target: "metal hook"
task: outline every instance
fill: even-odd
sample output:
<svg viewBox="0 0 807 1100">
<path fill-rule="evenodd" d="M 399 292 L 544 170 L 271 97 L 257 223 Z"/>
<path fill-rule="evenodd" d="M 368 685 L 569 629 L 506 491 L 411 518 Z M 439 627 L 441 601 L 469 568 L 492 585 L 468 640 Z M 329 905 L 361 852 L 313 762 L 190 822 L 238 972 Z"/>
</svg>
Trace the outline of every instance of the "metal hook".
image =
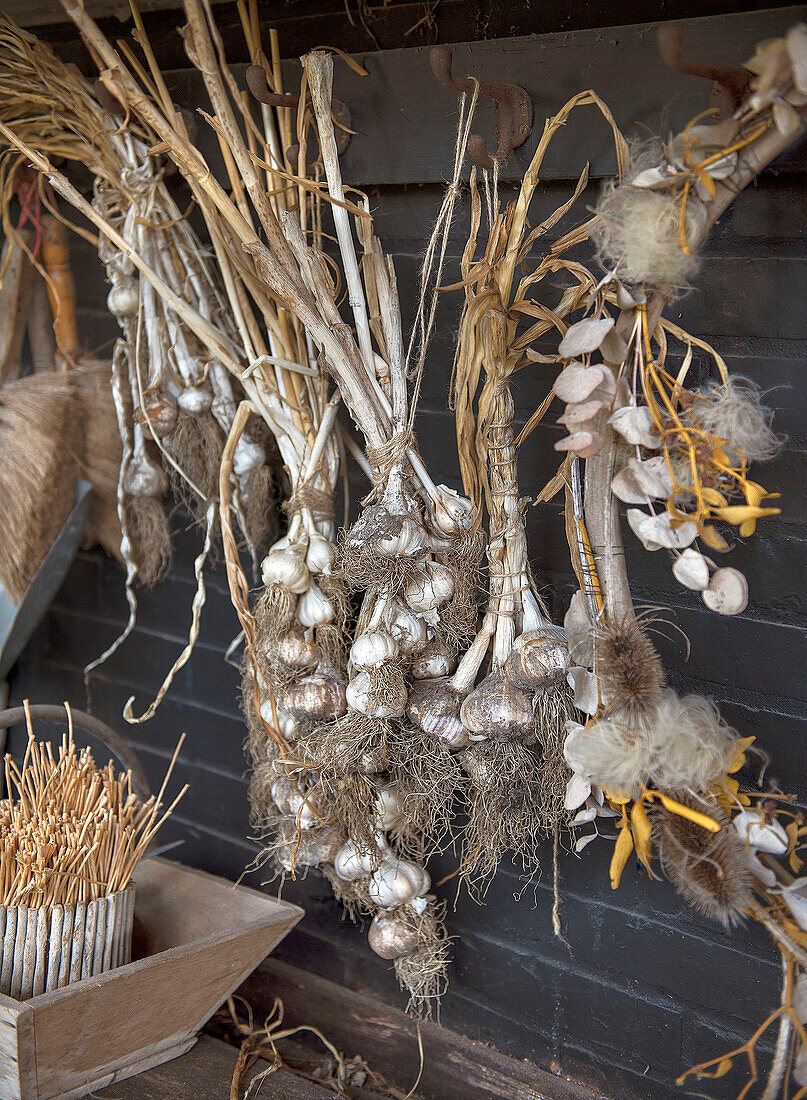
<svg viewBox="0 0 807 1100">
<path fill-rule="evenodd" d="M 526 141 L 532 131 L 533 105 L 530 96 L 522 87 L 512 84 L 499 84 L 479 81 L 479 94 L 494 100 L 497 105 L 496 124 L 497 147 L 492 156 L 488 153 L 486 139 L 481 134 L 470 134 L 467 144 L 467 152 L 470 159 L 484 169 L 492 169 L 495 163 L 502 164 L 512 152 Z M 442 45 L 431 48 L 430 61 L 433 73 L 439 84 L 451 90 L 472 94 L 476 83 L 472 78 L 457 80 L 452 73 L 452 51 L 450 46 Z"/>
<path fill-rule="evenodd" d="M 257 101 L 268 106 L 281 107 L 296 109 L 299 104 L 299 96 L 274 92 L 269 88 L 266 73 L 261 65 L 249 65 L 246 71 L 245 78 L 249 91 Z M 336 145 L 338 154 L 343 156 L 349 145 L 352 134 L 350 130 L 351 116 L 347 105 L 333 97 L 331 105 L 331 113 L 335 126 Z M 290 147 L 286 154 L 296 165 L 297 153 L 297 144 Z"/>
<path fill-rule="evenodd" d="M 681 23 L 674 22 L 661 25 L 658 30 L 657 37 L 660 53 L 663 61 L 672 70 L 683 74 L 696 76 L 713 81 L 716 86 L 713 90 L 713 104 L 725 115 L 729 115 L 740 106 L 747 93 L 751 77 L 750 73 L 744 68 L 724 66 L 685 58 L 682 54 L 683 29 Z"/>
</svg>

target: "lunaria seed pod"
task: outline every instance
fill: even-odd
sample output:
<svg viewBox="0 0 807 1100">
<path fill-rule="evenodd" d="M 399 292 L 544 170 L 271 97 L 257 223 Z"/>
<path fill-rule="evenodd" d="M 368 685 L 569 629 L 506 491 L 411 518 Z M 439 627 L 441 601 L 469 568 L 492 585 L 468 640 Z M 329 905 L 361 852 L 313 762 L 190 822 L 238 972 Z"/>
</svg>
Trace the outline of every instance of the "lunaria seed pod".
<svg viewBox="0 0 807 1100">
<path fill-rule="evenodd" d="M 707 587 L 702 591 L 701 595 L 704 602 L 709 609 L 722 615 L 733 615 L 742 613 L 748 605 L 748 585 L 745 576 L 738 570 L 731 567 L 723 567 L 716 570 L 712 575 Z"/>
<path fill-rule="evenodd" d="M 467 533 L 473 526 L 475 515 L 475 510 L 471 501 L 445 485 L 437 486 L 438 499 L 432 503 L 430 516 L 433 526 L 442 534 L 451 538 Z"/>
<path fill-rule="evenodd" d="M 515 642 L 512 650 L 506 662 L 506 671 L 515 683 L 530 692 L 545 689 L 565 679 L 567 668 L 567 651 L 564 632 L 559 628 L 550 626 L 523 633 Z"/>
<path fill-rule="evenodd" d="M 407 711 L 407 715 L 414 726 L 438 739 L 452 752 L 466 747 L 470 741 L 468 733 L 460 719 L 461 698 L 445 677 L 440 679 L 416 681 L 410 689 Z"/>
<path fill-rule="evenodd" d="M 172 396 L 164 391 L 157 389 L 143 394 L 143 403 L 135 408 L 134 418 L 137 423 L 146 426 L 146 433 L 152 433 L 161 438 L 170 433 L 176 425 L 178 412 L 176 402 Z"/>
<path fill-rule="evenodd" d="M 289 546 L 280 548 L 275 547 L 264 557 L 261 568 L 263 582 L 267 587 L 278 586 L 298 595 L 307 591 L 310 583 L 310 575 L 299 546 Z"/>
<path fill-rule="evenodd" d="M 377 795 L 375 803 L 375 828 L 385 832 L 395 828 L 404 821 L 404 796 L 401 790 L 393 784 L 382 788 Z"/>
<path fill-rule="evenodd" d="M 429 560 L 424 562 L 415 573 L 405 590 L 406 603 L 413 611 L 421 613 L 429 612 L 447 602 L 452 597 L 455 587 L 454 577 L 451 569 L 439 562 Z"/>
<path fill-rule="evenodd" d="M 307 638 L 305 629 L 301 623 L 295 622 L 283 636 L 275 643 L 266 646 L 266 655 L 269 660 L 276 659 L 288 668 L 300 671 L 305 671 L 315 667 L 320 657 L 319 647 L 314 641 Z"/>
<path fill-rule="evenodd" d="M 412 901 L 428 892 L 431 882 L 429 875 L 423 867 L 411 861 L 402 859 L 393 859 L 383 862 L 380 867 L 371 874 L 367 887 L 369 899 L 382 908 L 394 908 Z"/>
<path fill-rule="evenodd" d="M 370 674 L 365 671 L 358 671 L 347 685 L 346 694 L 347 703 L 353 710 L 373 718 L 401 718 L 405 712 L 407 699 L 406 689 L 402 682 L 398 684 L 386 685 L 380 690 L 376 689 Z"/>
<path fill-rule="evenodd" d="M 377 848 L 373 850 L 363 846 L 359 847 L 354 841 L 348 840 L 338 851 L 334 860 L 334 870 L 338 877 L 345 881 L 354 881 L 370 874 L 386 861 L 390 859 L 391 854 L 385 838 L 377 838 Z"/>
<path fill-rule="evenodd" d="M 377 668 L 397 656 L 399 648 L 398 643 L 392 635 L 385 631 L 379 630 L 360 635 L 354 641 L 350 651 L 350 662 L 357 669 Z"/>
<path fill-rule="evenodd" d="M 368 933 L 368 943 L 372 950 L 383 959 L 390 960 L 396 959 L 413 953 L 419 946 L 418 935 L 414 929 L 395 916 L 379 913 L 373 918 Z"/>
<path fill-rule="evenodd" d="M 438 639 L 433 639 L 422 652 L 412 660 L 410 671 L 413 678 L 417 680 L 424 680 L 447 676 L 452 673 L 456 666 L 456 662 L 447 646 Z"/>
<path fill-rule="evenodd" d="M 178 398 L 179 407 L 185 412 L 193 416 L 199 416 L 211 409 L 212 403 L 212 394 L 207 390 L 199 386 L 189 386 L 182 391 Z"/>
<path fill-rule="evenodd" d="M 346 713 L 345 687 L 342 681 L 330 676 L 322 675 L 312 675 L 289 687 L 279 701 L 281 708 L 294 718 L 310 721 L 320 721 L 340 717 Z"/>
<path fill-rule="evenodd" d="M 401 605 L 395 600 L 388 622 L 388 631 L 398 643 L 400 653 L 406 656 L 421 652 L 430 640 L 430 633 L 429 628 L 425 622 L 408 608 Z"/>
<path fill-rule="evenodd" d="M 483 740 L 490 737 L 499 740 L 521 739 L 532 732 L 535 720 L 532 696 L 510 680 L 502 670 L 496 670 L 484 679 L 479 686 L 466 697 L 461 706 L 460 717 L 472 740 Z"/>
<path fill-rule="evenodd" d="M 301 595 L 297 608 L 297 618 L 304 627 L 309 628 L 326 624 L 334 618 L 334 608 L 317 584 L 311 583 L 306 592 Z"/>
</svg>

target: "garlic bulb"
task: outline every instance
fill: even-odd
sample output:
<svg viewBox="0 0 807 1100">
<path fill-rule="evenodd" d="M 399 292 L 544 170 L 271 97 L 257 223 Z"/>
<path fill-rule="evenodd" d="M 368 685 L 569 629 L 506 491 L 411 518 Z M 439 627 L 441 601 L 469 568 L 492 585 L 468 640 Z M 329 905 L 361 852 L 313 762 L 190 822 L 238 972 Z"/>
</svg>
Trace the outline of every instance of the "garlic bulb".
<svg viewBox="0 0 807 1100">
<path fill-rule="evenodd" d="M 438 639 L 433 639 L 422 652 L 412 660 L 410 669 L 412 677 L 417 680 L 432 679 L 449 675 L 457 665 L 448 647 Z"/>
<path fill-rule="evenodd" d="M 398 643 L 392 635 L 382 630 L 361 634 L 354 642 L 351 648 L 349 658 L 352 665 L 358 669 L 376 668 L 397 656 L 399 648 Z"/>
<path fill-rule="evenodd" d="M 390 516 L 391 521 L 388 532 L 382 533 L 375 542 L 375 546 L 380 553 L 390 558 L 409 557 L 414 556 L 424 551 L 428 545 L 427 537 L 420 522 L 412 516 Z"/>
<path fill-rule="evenodd" d="M 372 950 L 383 959 L 392 960 L 413 953 L 419 947 L 419 940 L 416 931 L 397 917 L 379 913 L 373 918 L 368 933 L 368 943 Z"/>
<path fill-rule="evenodd" d="M 329 574 L 332 562 L 334 550 L 331 541 L 319 534 L 314 533 L 310 535 L 306 558 L 306 565 L 312 574 Z"/>
<path fill-rule="evenodd" d="M 389 859 L 391 852 L 384 838 L 377 838 L 377 848 L 373 850 L 357 846 L 354 841 L 348 840 L 339 850 L 334 859 L 334 869 L 337 876 L 345 881 L 354 881 L 372 873 L 377 868 Z"/>
<path fill-rule="evenodd" d="M 377 795 L 375 803 L 375 828 L 385 832 L 395 828 L 404 821 L 404 796 L 398 787 L 389 785 L 382 788 Z"/>
<path fill-rule="evenodd" d="M 288 688 L 279 701 L 280 706 L 291 716 L 302 720 L 319 721 L 340 717 L 346 713 L 346 704 L 345 689 L 342 682 L 331 676 L 316 674 L 302 679 Z"/>
<path fill-rule="evenodd" d="M 126 493 L 135 497 L 160 497 L 167 490 L 168 482 L 164 471 L 158 466 L 152 463 L 144 456 L 136 457 L 128 464 L 124 477 L 123 486 Z"/>
<path fill-rule="evenodd" d="M 435 561 L 425 561 L 405 589 L 406 604 L 414 611 L 422 613 L 430 611 L 444 604 L 453 596 L 455 585 L 452 570 L 447 566 Z"/>
<path fill-rule="evenodd" d="M 300 671 L 304 671 L 316 666 L 320 656 L 320 650 L 316 643 L 306 637 L 306 630 L 299 622 L 295 622 L 283 636 L 276 642 L 267 646 L 266 655 L 269 661 L 276 659 L 289 668 Z"/>
<path fill-rule="evenodd" d="M 510 681 L 501 670 L 492 673 L 463 701 L 460 712 L 461 721 L 468 731 L 472 740 L 479 740 L 490 737 L 500 740 L 510 740 L 525 737 L 533 731 L 535 719 L 531 695 Z"/>
<path fill-rule="evenodd" d="M 114 281 L 107 297 L 107 306 L 110 312 L 120 321 L 133 318 L 137 315 L 140 304 L 140 294 L 138 282 L 134 279 L 122 279 Z"/>
<path fill-rule="evenodd" d="M 388 624 L 388 630 L 398 643 L 400 654 L 409 655 L 422 651 L 430 639 L 430 632 L 426 623 L 408 608 L 401 605 L 395 600 Z"/>
<path fill-rule="evenodd" d="M 469 735 L 459 717 L 461 698 L 446 679 L 416 681 L 410 689 L 407 710 L 408 717 L 417 728 L 437 738 L 452 752 L 465 747 L 469 744 Z"/>
<path fill-rule="evenodd" d="M 260 710 L 261 718 L 272 728 L 277 715 L 277 729 L 287 741 L 295 740 L 299 736 L 300 730 L 299 722 L 290 714 L 278 705 L 273 713 L 271 701 L 267 700 L 261 704 Z"/>
<path fill-rule="evenodd" d="M 198 386 L 189 386 L 181 392 L 178 398 L 178 403 L 180 408 L 187 413 L 194 416 L 198 416 L 210 410 L 212 403 L 212 394 L 207 390 Z"/>
<path fill-rule="evenodd" d="M 273 548 L 263 560 L 261 568 L 263 582 L 267 587 L 274 586 L 284 588 L 295 594 L 302 594 L 308 589 L 310 582 L 310 575 L 298 547 L 289 546 L 281 549 Z"/>
<path fill-rule="evenodd" d="M 564 679 L 567 671 L 567 653 L 564 631 L 557 627 L 549 626 L 524 633 L 515 640 L 513 648 L 506 662 L 506 670 L 515 683 L 527 690 L 534 691 L 548 688 Z"/>
<path fill-rule="evenodd" d="M 293 867 L 316 867 L 326 863 L 332 863 L 344 842 L 344 836 L 336 828 L 323 831 L 311 831 L 283 846 L 277 853 L 275 858 L 284 870 L 291 871 Z"/>
<path fill-rule="evenodd" d="M 473 527 L 475 516 L 475 510 L 471 501 L 445 485 L 437 485 L 438 500 L 431 503 L 431 520 L 434 526 L 443 534 L 452 538 L 468 532 Z"/>
<path fill-rule="evenodd" d="M 300 598 L 297 608 L 297 618 L 303 627 L 310 628 L 326 624 L 334 618 L 334 610 L 332 604 L 316 584 L 311 583 L 309 588 Z"/>
<path fill-rule="evenodd" d="M 401 684 L 390 687 L 385 687 L 379 691 L 375 686 L 369 672 L 359 671 L 349 682 L 346 689 L 347 704 L 355 711 L 373 718 L 399 718 L 405 713 L 407 698 L 406 688 Z"/>
<path fill-rule="evenodd" d="M 426 870 L 417 864 L 403 859 L 391 859 L 383 863 L 370 877 L 367 888 L 369 899 L 382 908 L 395 908 L 427 893 L 432 883 Z"/>
<path fill-rule="evenodd" d="M 299 790 L 295 786 L 286 776 L 279 776 L 272 785 L 271 792 L 273 801 L 282 815 L 295 818 L 300 827 L 305 830 L 313 827 L 319 822 L 309 798 Z"/>
<path fill-rule="evenodd" d="M 142 404 L 135 409 L 134 418 L 137 423 L 146 425 L 146 431 L 161 438 L 170 433 L 176 424 L 178 414 L 176 401 L 171 395 L 160 389 L 156 389 L 144 394 Z"/>
<path fill-rule="evenodd" d="M 264 464 L 266 455 L 263 447 L 247 438 L 246 435 L 242 435 L 236 446 L 233 461 L 233 471 L 238 478 L 242 478 L 253 472 Z"/>
</svg>

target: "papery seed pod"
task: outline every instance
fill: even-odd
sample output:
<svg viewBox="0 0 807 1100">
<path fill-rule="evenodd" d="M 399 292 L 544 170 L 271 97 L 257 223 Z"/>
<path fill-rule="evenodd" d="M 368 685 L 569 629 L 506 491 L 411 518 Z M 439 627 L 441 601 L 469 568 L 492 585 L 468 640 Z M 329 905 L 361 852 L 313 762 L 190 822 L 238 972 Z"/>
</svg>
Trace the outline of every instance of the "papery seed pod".
<svg viewBox="0 0 807 1100">
<path fill-rule="evenodd" d="M 438 500 L 432 502 L 430 517 L 435 528 L 443 534 L 451 538 L 467 533 L 472 528 L 475 517 L 475 508 L 471 501 L 445 485 L 437 485 Z"/>
<path fill-rule="evenodd" d="M 109 310 L 116 318 L 120 322 L 133 318 L 137 315 L 140 304 L 140 294 L 138 281 L 134 279 L 121 278 L 114 281 L 107 297 L 107 306 Z"/>
<path fill-rule="evenodd" d="M 338 877 L 346 881 L 354 881 L 370 874 L 391 857 L 390 849 L 384 838 L 380 836 L 376 842 L 378 847 L 374 850 L 357 846 L 355 842 L 349 839 L 339 850 L 334 859 L 334 869 Z"/>
<path fill-rule="evenodd" d="M 437 738 L 452 752 L 466 747 L 470 740 L 468 732 L 460 720 L 461 697 L 451 686 L 447 678 L 417 681 L 410 688 L 407 710 L 408 717 L 417 728 Z"/>
<path fill-rule="evenodd" d="M 404 683 L 385 685 L 383 691 L 377 690 L 369 673 L 360 670 L 353 677 L 346 687 L 346 699 L 349 706 L 359 713 L 375 718 L 395 718 L 402 717 L 406 710 L 407 694 Z"/>
<path fill-rule="evenodd" d="M 385 832 L 395 828 L 404 821 L 404 795 L 397 786 L 390 785 L 382 788 L 377 795 L 375 805 L 375 828 Z"/>
<path fill-rule="evenodd" d="M 275 547 L 269 552 L 263 560 L 261 568 L 263 582 L 267 587 L 278 586 L 298 595 L 306 592 L 310 584 L 310 575 L 299 546 L 287 546 L 279 549 Z"/>
<path fill-rule="evenodd" d="M 294 718 L 310 721 L 322 721 L 339 717 L 346 713 L 345 686 L 343 682 L 332 677 L 321 675 L 314 675 L 305 678 L 288 688 L 279 701 L 283 709 Z"/>
<path fill-rule="evenodd" d="M 179 394 L 178 401 L 179 407 L 185 412 L 193 416 L 199 416 L 211 409 L 213 397 L 211 391 L 199 386 L 188 386 Z"/>
<path fill-rule="evenodd" d="M 383 959 L 392 960 L 413 953 L 419 947 L 419 939 L 416 931 L 403 921 L 393 915 L 379 913 L 373 918 L 368 933 L 368 943 L 372 950 Z"/>
<path fill-rule="evenodd" d="M 507 673 L 519 686 L 529 691 L 546 689 L 562 681 L 565 677 L 567 669 L 567 651 L 564 631 L 556 627 L 549 626 L 524 633 L 517 638 L 505 665 Z"/>
<path fill-rule="evenodd" d="M 245 477 L 261 467 L 266 462 L 266 452 L 261 445 L 248 439 L 246 435 L 242 435 L 236 446 L 233 461 L 233 471 L 238 478 Z"/>
<path fill-rule="evenodd" d="M 406 603 L 415 612 L 424 613 L 432 610 L 447 602 L 454 595 L 455 583 L 452 570 L 439 562 L 426 560 L 414 575 L 405 590 Z"/>
<path fill-rule="evenodd" d="M 142 425 L 146 425 L 146 430 L 161 438 L 171 432 L 176 425 L 178 413 L 176 401 L 172 396 L 163 390 L 157 389 L 144 393 L 142 404 L 136 407 L 134 414 L 135 421 Z"/>
<path fill-rule="evenodd" d="M 461 706 L 460 717 L 472 740 L 482 740 L 489 737 L 499 740 L 521 739 L 533 732 L 535 719 L 532 696 L 514 683 L 500 670 L 496 670 L 483 680 L 479 686 L 466 697 Z"/>
<path fill-rule="evenodd" d="M 433 679 L 450 675 L 456 666 L 456 662 L 449 648 L 439 639 L 433 639 L 420 654 L 413 658 L 410 668 L 411 676 L 417 680 Z"/>
<path fill-rule="evenodd" d="M 160 497 L 167 491 L 168 483 L 165 473 L 160 467 L 146 460 L 144 456 L 136 456 L 128 465 L 124 476 L 123 487 L 126 493 L 134 497 Z"/>
<path fill-rule="evenodd" d="M 319 534 L 315 533 L 310 535 L 306 558 L 306 565 L 312 574 L 329 574 L 334 551 L 332 542 Z"/>
<path fill-rule="evenodd" d="M 315 667 L 320 657 L 320 650 L 316 642 L 308 639 L 306 630 L 301 623 L 295 621 L 289 629 L 277 642 L 266 646 L 266 655 L 269 660 L 277 659 L 288 668 L 300 671 L 304 671 Z"/>
<path fill-rule="evenodd" d="M 746 578 L 739 570 L 729 567 L 723 567 L 716 570 L 712 575 L 708 585 L 701 593 L 703 601 L 709 609 L 719 614 L 728 615 L 741 614 L 748 605 L 748 586 Z"/>
<path fill-rule="evenodd" d="M 357 669 L 377 668 L 397 656 L 399 648 L 398 643 L 392 635 L 383 630 L 379 630 L 360 635 L 354 642 L 350 651 L 350 662 Z"/>
<path fill-rule="evenodd" d="M 672 570 L 674 577 L 683 585 L 690 590 L 699 591 L 706 589 L 709 583 L 710 572 L 708 558 L 692 547 L 687 547 L 674 562 Z"/>
<path fill-rule="evenodd" d="M 733 817 L 732 824 L 741 838 L 750 848 L 775 855 L 783 855 L 787 852 L 789 845 L 789 839 L 786 830 L 776 819 L 768 820 L 761 812 L 753 810 L 745 810 Z"/>
<path fill-rule="evenodd" d="M 398 643 L 400 653 L 406 656 L 421 652 L 430 640 L 430 631 L 423 619 L 416 615 L 408 608 L 401 605 L 395 600 L 388 622 L 388 631 Z"/>
<path fill-rule="evenodd" d="M 316 584 L 311 583 L 307 591 L 301 596 L 297 606 L 297 620 L 306 628 L 324 625 L 334 619 L 334 608 L 328 599 Z"/>
<path fill-rule="evenodd" d="M 412 861 L 400 859 L 393 859 L 381 864 L 379 868 L 371 874 L 367 888 L 369 899 L 382 908 L 397 908 L 428 892 L 431 884 L 430 877 L 424 868 Z"/>
</svg>

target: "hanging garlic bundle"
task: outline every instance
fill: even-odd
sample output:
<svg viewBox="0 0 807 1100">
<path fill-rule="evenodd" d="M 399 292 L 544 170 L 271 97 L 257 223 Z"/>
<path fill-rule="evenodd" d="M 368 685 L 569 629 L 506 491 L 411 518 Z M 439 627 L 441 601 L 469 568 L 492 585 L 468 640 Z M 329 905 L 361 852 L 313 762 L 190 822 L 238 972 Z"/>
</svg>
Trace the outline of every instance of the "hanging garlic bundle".
<svg viewBox="0 0 807 1100">
<path fill-rule="evenodd" d="M 589 315 L 566 330 L 558 354 L 564 365 L 554 391 L 568 406 L 562 421 L 572 430 L 559 448 L 572 452 L 567 529 L 580 586 L 565 617 L 576 703 L 589 717 L 585 725 L 569 722 L 564 754 L 574 773 L 567 787 L 567 809 L 578 811 L 574 825 L 612 816 L 619 826 L 609 873 L 615 889 L 633 851 L 650 875 L 654 848 L 666 875 L 694 908 L 730 926 L 749 913 L 767 927 L 784 958 L 782 1004 L 741 1048 L 687 1071 L 699 1077 L 723 1076 L 741 1053 L 749 1057 L 752 1077 L 742 1094 L 757 1080 L 754 1045 L 767 1026 L 779 1020 L 779 1038 L 764 1095 L 775 1097 L 793 1059 L 799 1084 L 807 1056 L 800 1002 L 807 958 L 798 938 L 807 925 L 799 885 L 774 857 L 787 856 L 798 867 L 796 848 L 803 836 L 802 815 L 787 810 L 787 796 L 743 793 L 736 777 L 753 737 L 739 738 L 708 700 L 696 695 L 680 696 L 667 686 L 662 665 L 632 604 L 623 555 L 619 502 L 645 506 L 627 509 L 627 522 L 648 549 L 668 548 L 675 553 L 674 576 L 687 587 L 701 592 L 708 607 L 728 615 L 743 611 L 748 597 L 744 577 L 735 569 L 718 567 L 692 544 L 698 538 L 714 552 L 728 549 L 714 522 L 733 524 L 750 536 L 758 519 L 778 511 L 761 505 L 768 493 L 747 477 L 748 461 L 769 457 L 777 444 L 755 390 L 731 377 L 718 354 L 662 317 L 664 304 L 697 268 L 696 248 L 736 194 L 804 129 L 807 100 L 807 27 L 800 25 L 783 38 L 762 44 L 746 67 L 756 76 L 733 117 L 711 127 L 691 125 L 649 163 L 630 161 L 626 180 L 607 189 L 598 208 L 600 254 L 610 268 L 589 302 Z M 694 345 L 712 353 L 720 382 L 691 390 L 684 385 Z M 682 341 L 688 350 L 677 376 L 664 369 L 668 334 Z M 646 219 L 652 216 L 659 233 L 645 234 Z M 578 851 L 599 834 L 579 837 Z M 579 467 L 585 457 L 585 499 Z"/>
</svg>

